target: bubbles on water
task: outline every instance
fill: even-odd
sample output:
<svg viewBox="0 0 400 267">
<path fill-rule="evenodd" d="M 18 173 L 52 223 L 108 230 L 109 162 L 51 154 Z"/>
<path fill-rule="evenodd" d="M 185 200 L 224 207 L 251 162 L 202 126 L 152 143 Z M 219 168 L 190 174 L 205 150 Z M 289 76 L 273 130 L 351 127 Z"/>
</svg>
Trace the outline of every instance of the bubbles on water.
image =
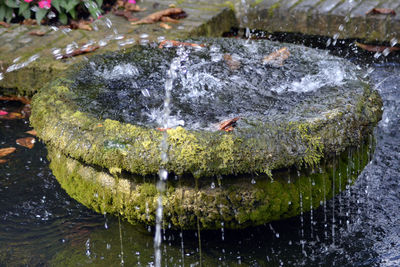
<svg viewBox="0 0 400 267">
<path fill-rule="evenodd" d="M 212 188 L 210 189 L 215 189 L 215 183 L 213 181 L 210 186 Z"/>
<path fill-rule="evenodd" d="M 251 184 L 256 184 L 256 180 L 254 178 L 251 180 Z"/>
</svg>

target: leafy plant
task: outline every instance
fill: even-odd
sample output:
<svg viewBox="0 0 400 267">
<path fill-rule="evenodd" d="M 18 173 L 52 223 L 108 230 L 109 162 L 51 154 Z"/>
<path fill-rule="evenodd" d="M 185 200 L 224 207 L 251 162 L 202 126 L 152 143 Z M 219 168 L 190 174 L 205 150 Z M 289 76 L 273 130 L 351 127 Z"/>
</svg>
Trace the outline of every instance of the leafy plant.
<svg viewBox="0 0 400 267">
<path fill-rule="evenodd" d="M 62 24 L 67 24 L 70 19 L 77 19 L 80 14 L 78 12 L 88 12 L 92 18 L 98 18 L 102 12 L 101 7 L 103 3 L 103 0 L 4 0 L 0 2 L 0 21 L 5 21 L 9 23 L 13 18 L 22 17 L 25 19 L 35 18 L 38 24 L 40 24 L 44 18 L 47 21 L 53 18 L 57 18 Z"/>
</svg>

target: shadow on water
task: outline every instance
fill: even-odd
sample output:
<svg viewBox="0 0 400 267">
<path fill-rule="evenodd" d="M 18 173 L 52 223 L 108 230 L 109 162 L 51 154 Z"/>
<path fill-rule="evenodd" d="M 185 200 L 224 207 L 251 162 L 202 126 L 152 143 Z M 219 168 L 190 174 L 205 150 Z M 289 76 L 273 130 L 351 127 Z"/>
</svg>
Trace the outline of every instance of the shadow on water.
<svg viewBox="0 0 400 267">
<path fill-rule="evenodd" d="M 382 59 L 374 62 L 365 61 L 362 66 L 372 66 L 371 79 L 380 92 L 384 102 L 383 118 L 376 130 L 377 147 L 371 161 L 361 174 L 355 184 L 327 203 L 311 213 L 259 227 L 237 231 L 223 229 L 216 231 L 201 231 L 201 238 L 194 231 L 165 231 L 161 248 L 163 266 L 180 266 L 199 265 L 201 257 L 203 266 L 278 266 L 282 265 L 327 266 L 400 266 L 400 189 L 399 185 L 400 172 L 400 68 L 397 62 L 386 62 Z M 126 266 L 146 266 L 154 263 L 153 246 L 154 229 L 131 225 L 111 216 L 96 214 L 69 197 L 51 174 L 46 157 L 46 148 L 38 141 L 32 150 L 18 146 L 17 151 L 8 157 L 9 161 L 0 165 L 0 266 L 80 266 L 92 265 L 96 266 L 119 265 L 122 249 Z M 28 136 L 25 132 L 30 129 L 27 120 L 0 120 L 0 147 L 16 146 L 15 139 Z M 15 102 L 0 102 L 0 109 L 10 110 L 17 107 Z M 199 250 L 199 238 L 201 242 L 201 256 Z M 122 241 L 119 234 L 121 228 Z"/>
</svg>

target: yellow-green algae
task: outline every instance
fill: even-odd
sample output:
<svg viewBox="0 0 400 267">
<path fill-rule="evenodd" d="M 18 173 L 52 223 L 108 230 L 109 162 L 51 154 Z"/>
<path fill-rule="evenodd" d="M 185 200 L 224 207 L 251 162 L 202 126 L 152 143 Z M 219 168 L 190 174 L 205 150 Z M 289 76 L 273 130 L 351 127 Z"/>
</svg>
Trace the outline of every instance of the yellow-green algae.
<svg viewBox="0 0 400 267">
<path fill-rule="evenodd" d="M 381 117 L 382 101 L 377 93 L 366 86 L 363 94 L 356 98 L 357 102 L 340 111 L 334 110 L 328 111 L 317 119 L 289 122 L 254 123 L 252 128 L 235 128 L 235 131 L 228 133 L 221 131 L 214 132 L 189 130 L 180 127 L 168 130 L 169 160 L 167 167 L 168 171 L 180 175 L 189 173 L 197 177 L 251 173 L 269 173 L 273 170 L 298 165 L 315 166 L 326 154 L 342 152 L 346 147 L 359 145 L 364 136 L 369 135 Z M 124 123 L 109 119 L 101 120 L 91 114 L 78 111 L 78 106 L 74 101 L 78 97 L 68 86 L 71 82 L 63 78 L 42 89 L 33 99 L 31 122 L 41 139 L 47 144 L 58 149 L 69 157 L 102 167 L 115 170 L 121 169 L 134 174 L 145 175 L 158 173 L 161 160 L 160 153 L 161 132 L 155 129 Z"/>
<path fill-rule="evenodd" d="M 196 229 L 198 218 L 201 229 L 216 229 L 221 227 L 222 223 L 228 228 L 240 228 L 259 225 L 269 222 L 298 215 L 302 208 L 304 212 L 317 207 L 324 201 L 344 189 L 349 180 L 354 181 L 359 173 L 368 162 L 368 153 L 371 149 L 371 144 L 364 143 L 359 149 L 350 149 L 339 156 L 331 157 L 314 168 L 303 169 L 300 174 L 297 169 L 289 169 L 273 172 L 272 177 L 266 175 L 255 177 L 248 175 L 233 177 L 221 177 L 214 189 L 211 185 L 213 178 L 206 178 L 196 187 L 195 177 L 170 179 L 167 184 L 167 189 L 163 200 L 165 224 L 180 229 Z M 155 225 L 155 211 L 157 207 L 158 192 L 155 185 L 158 176 L 144 177 L 136 177 L 126 173 L 120 174 L 111 174 L 105 170 L 84 164 L 61 153 L 56 149 L 49 147 L 49 153 L 50 167 L 59 182 L 69 195 L 88 207 L 100 213 L 119 214 L 132 224 L 141 223 Z M 300 206 L 300 193 L 304 202 Z M 256 183 L 250 183 L 250 179 L 255 179 Z"/>
</svg>

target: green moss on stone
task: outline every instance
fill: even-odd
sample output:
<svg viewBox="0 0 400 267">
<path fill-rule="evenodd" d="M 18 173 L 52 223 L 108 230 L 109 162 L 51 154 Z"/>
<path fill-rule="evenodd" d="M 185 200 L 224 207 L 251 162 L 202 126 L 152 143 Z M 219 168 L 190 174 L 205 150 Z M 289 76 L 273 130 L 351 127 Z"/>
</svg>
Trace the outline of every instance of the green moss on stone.
<svg viewBox="0 0 400 267">
<path fill-rule="evenodd" d="M 362 169 L 368 162 L 368 153 L 372 148 L 371 144 L 364 143 L 364 145 L 344 152 L 340 155 L 330 158 L 314 168 L 309 168 L 298 170 L 282 170 L 274 172 L 271 177 L 260 175 L 255 179 L 255 183 L 251 183 L 249 176 L 227 177 L 215 188 L 210 188 L 211 178 L 204 178 L 202 185 L 198 185 L 195 178 L 180 178 L 180 182 L 168 181 L 167 189 L 163 199 L 165 224 L 180 229 L 196 229 L 198 220 L 202 229 L 215 229 L 220 228 L 222 224 L 228 228 L 240 228 L 259 225 L 272 221 L 295 216 L 318 206 L 323 202 L 344 189 L 349 180 L 354 181 Z M 64 155 L 55 149 L 49 146 L 50 167 L 63 188 L 76 200 L 100 213 L 119 214 L 131 223 L 142 223 L 154 225 L 155 221 L 154 213 L 157 207 L 158 192 L 155 185 L 158 177 L 138 177 L 116 172 L 112 174 L 106 171 L 94 168 Z"/>
</svg>

